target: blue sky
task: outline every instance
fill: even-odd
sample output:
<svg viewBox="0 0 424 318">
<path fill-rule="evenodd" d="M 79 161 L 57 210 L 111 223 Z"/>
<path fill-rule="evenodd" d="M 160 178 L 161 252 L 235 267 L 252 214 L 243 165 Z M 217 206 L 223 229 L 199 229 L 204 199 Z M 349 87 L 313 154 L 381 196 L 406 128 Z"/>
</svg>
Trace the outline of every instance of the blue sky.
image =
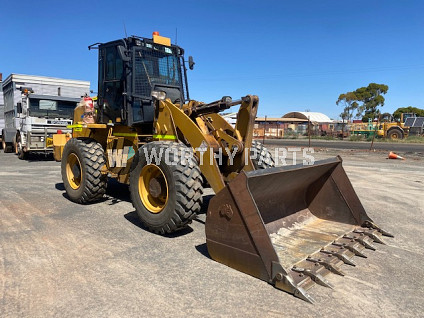
<svg viewBox="0 0 424 318">
<path fill-rule="evenodd" d="M 124 37 L 124 21 L 128 34 L 150 37 L 153 31 L 159 31 L 161 35 L 171 37 L 174 44 L 178 33 L 178 44 L 184 48 L 187 56 L 192 55 L 196 63 L 195 69 L 188 74 L 191 98 L 207 102 L 229 94 L 235 99 L 250 93 L 260 96 L 259 116 L 279 117 L 290 111 L 320 111 L 336 119 L 343 109 L 335 104 L 339 94 L 367 85 L 371 82 L 387 84 L 389 89 L 382 112 L 392 112 L 399 107 L 412 106 L 424 108 L 424 18 L 424 1 L 331 1 L 327 0 L 313 1 L 118 1 L 23 1 L 0 1 L 1 34 L 0 39 L 0 71 L 5 79 L 10 73 L 19 73 L 88 80 L 97 92 L 97 51 L 87 51 L 87 45 L 97 42 L 105 42 Z"/>
</svg>

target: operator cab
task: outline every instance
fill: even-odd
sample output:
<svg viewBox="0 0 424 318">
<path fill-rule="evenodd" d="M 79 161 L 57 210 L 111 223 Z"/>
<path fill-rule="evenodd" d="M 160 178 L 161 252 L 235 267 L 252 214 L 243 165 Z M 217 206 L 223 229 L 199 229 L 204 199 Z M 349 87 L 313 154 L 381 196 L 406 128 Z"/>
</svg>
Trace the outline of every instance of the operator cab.
<svg viewBox="0 0 424 318">
<path fill-rule="evenodd" d="M 140 125 L 152 128 L 154 119 L 154 108 L 152 92 L 164 92 L 169 99 L 175 104 L 182 104 L 189 100 L 186 75 L 186 68 L 184 62 L 184 52 L 182 48 L 171 44 L 170 38 L 162 37 L 155 31 L 152 39 L 134 36 L 106 43 L 96 43 L 88 48 L 99 48 L 99 62 L 98 87 L 99 123 L 120 123 L 131 126 Z M 194 64 L 190 56 L 190 69 Z"/>
</svg>

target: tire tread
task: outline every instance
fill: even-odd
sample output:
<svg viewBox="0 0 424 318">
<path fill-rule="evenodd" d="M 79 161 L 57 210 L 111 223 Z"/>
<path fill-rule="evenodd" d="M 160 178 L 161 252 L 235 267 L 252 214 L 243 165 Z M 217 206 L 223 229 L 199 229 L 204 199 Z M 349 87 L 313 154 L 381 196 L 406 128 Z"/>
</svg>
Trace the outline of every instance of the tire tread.
<svg viewBox="0 0 424 318">
<path fill-rule="evenodd" d="M 174 186 L 176 191 L 175 198 L 175 209 L 168 219 L 167 223 L 160 226 L 153 226 L 140 218 L 144 226 L 149 230 L 155 233 L 162 234 L 168 234 L 179 230 L 185 227 L 195 218 L 200 210 L 203 200 L 202 176 L 197 162 L 193 156 L 186 156 L 185 160 L 182 159 L 183 147 L 185 155 L 189 153 L 190 149 L 181 143 L 162 141 L 154 141 L 143 146 L 139 151 L 139 156 L 143 155 L 144 147 L 147 147 L 149 154 L 151 149 L 156 148 L 158 154 L 158 149 L 167 149 L 171 148 L 169 153 L 171 162 L 176 162 L 176 165 L 168 165 L 173 175 L 175 182 Z M 137 210 L 137 205 L 134 203 L 138 196 L 138 188 L 130 182 L 130 189 L 133 206 Z M 133 162 L 132 172 L 140 160 L 135 159 Z M 144 211 L 137 211 L 139 215 Z"/>
</svg>

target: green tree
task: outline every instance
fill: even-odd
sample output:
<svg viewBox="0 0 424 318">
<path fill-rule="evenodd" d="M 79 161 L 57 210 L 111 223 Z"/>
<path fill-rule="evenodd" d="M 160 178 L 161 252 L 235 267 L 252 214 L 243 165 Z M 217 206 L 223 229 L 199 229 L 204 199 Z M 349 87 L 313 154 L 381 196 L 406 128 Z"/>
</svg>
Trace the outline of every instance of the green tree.
<svg viewBox="0 0 424 318">
<path fill-rule="evenodd" d="M 346 120 L 351 121 L 353 116 L 354 111 L 358 108 L 359 104 L 357 102 L 357 97 L 354 92 L 348 92 L 344 94 L 340 94 L 338 99 L 336 102 L 337 105 L 341 105 L 344 107 L 343 111 L 340 115 L 343 120 Z"/>
<path fill-rule="evenodd" d="M 383 122 L 391 122 L 392 118 L 392 114 L 386 112 L 382 114 L 381 113 L 381 118 L 379 119 Z"/>
<path fill-rule="evenodd" d="M 367 122 L 370 117 L 372 121 L 376 117 L 380 114 L 379 106 L 380 107 L 384 106 L 385 99 L 383 95 L 386 94 L 388 90 L 388 86 L 384 84 L 371 83 L 366 87 L 362 87 L 357 89 L 354 93 L 356 96 L 358 101 L 363 103 L 358 108 L 357 116 L 360 117 L 364 113 L 362 117 L 362 121 Z"/>
<path fill-rule="evenodd" d="M 398 108 L 393 114 L 394 119 L 396 120 L 400 120 L 401 117 L 401 113 L 414 113 L 419 117 L 424 117 L 424 109 L 417 108 L 415 107 L 410 106 L 406 107 Z"/>
</svg>

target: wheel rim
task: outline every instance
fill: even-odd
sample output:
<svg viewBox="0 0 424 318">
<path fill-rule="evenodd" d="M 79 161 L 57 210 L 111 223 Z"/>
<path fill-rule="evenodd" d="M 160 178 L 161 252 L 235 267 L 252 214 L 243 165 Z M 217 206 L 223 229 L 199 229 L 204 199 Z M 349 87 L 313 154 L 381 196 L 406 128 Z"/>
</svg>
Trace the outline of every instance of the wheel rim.
<svg viewBox="0 0 424 318">
<path fill-rule="evenodd" d="M 67 179 L 72 189 L 76 190 L 81 186 L 82 174 L 82 169 L 80 161 L 78 157 L 75 153 L 70 153 L 72 154 L 69 154 L 67 159 L 66 168 Z"/>
<path fill-rule="evenodd" d="M 157 166 L 153 164 L 150 164 L 143 167 L 140 173 L 139 180 L 139 195 L 144 206 L 152 213 L 160 213 L 165 207 L 168 200 L 168 186 L 166 178 L 162 170 Z"/>
<path fill-rule="evenodd" d="M 398 135 L 396 133 L 392 133 L 391 135 L 391 139 L 398 139 Z"/>
</svg>

